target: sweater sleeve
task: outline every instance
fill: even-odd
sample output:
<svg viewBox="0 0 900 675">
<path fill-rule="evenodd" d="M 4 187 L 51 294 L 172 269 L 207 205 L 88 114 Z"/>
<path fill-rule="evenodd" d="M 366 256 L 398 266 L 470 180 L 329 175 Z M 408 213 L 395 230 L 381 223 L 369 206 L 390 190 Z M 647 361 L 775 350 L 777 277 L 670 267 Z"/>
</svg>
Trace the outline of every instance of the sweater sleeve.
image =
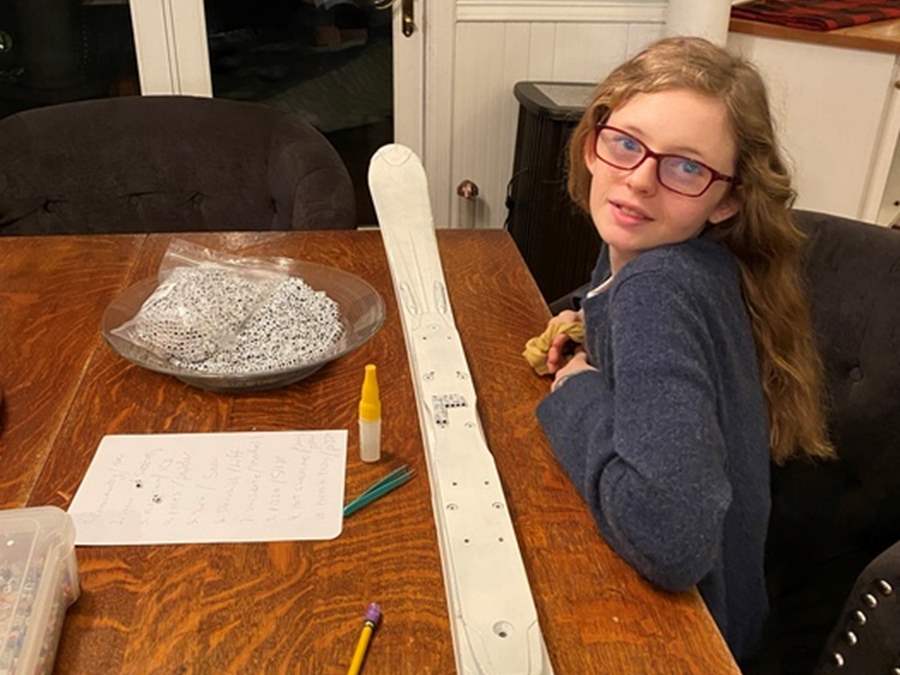
<svg viewBox="0 0 900 675">
<path fill-rule="evenodd" d="M 731 487 L 726 476 L 724 438 L 717 421 L 715 388 L 710 371 L 712 347 L 703 315 L 685 291 L 659 271 L 647 271 L 622 280 L 609 299 L 613 386 L 597 371 L 575 376 L 540 404 L 537 415 L 561 463 L 589 505 L 606 541 L 648 580 L 668 590 L 683 590 L 697 583 L 712 568 L 720 553 L 724 518 L 731 501 Z"/>
</svg>

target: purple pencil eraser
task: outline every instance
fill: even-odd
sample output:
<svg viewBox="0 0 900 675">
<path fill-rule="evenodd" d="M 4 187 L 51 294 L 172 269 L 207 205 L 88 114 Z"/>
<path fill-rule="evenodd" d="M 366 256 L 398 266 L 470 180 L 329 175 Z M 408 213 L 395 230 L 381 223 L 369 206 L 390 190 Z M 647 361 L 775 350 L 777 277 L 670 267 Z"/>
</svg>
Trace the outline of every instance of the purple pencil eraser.
<svg viewBox="0 0 900 675">
<path fill-rule="evenodd" d="M 376 603 L 370 603 L 366 611 L 365 617 L 366 621 L 370 621 L 374 624 L 377 624 L 379 622 L 381 615 L 381 611 L 380 606 Z"/>
</svg>

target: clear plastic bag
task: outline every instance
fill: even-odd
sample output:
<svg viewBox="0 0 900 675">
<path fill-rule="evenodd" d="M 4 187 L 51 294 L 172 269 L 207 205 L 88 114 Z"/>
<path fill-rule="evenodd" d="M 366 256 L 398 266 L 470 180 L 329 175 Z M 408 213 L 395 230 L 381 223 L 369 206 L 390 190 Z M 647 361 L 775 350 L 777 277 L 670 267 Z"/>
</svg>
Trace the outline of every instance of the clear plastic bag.
<svg viewBox="0 0 900 675">
<path fill-rule="evenodd" d="M 133 317 L 111 331 L 114 335 L 146 350 L 178 367 L 210 373 L 232 374 L 283 369 L 315 358 L 339 339 L 343 331 L 338 305 L 322 292 L 313 290 L 300 279 L 289 274 L 292 261 L 284 258 L 251 258 L 215 251 L 181 240 L 174 240 L 166 252 L 159 269 L 157 287 Z"/>
</svg>

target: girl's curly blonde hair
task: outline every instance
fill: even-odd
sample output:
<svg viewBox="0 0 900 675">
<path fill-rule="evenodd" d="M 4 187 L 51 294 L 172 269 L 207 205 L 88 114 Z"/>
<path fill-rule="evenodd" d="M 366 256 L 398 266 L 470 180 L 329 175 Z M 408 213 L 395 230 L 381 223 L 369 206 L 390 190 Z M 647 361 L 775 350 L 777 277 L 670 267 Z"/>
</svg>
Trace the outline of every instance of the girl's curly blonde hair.
<svg viewBox="0 0 900 675">
<path fill-rule="evenodd" d="M 741 206 L 736 216 L 706 229 L 706 235 L 721 242 L 735 254 L 741 271 L 743 295 L 751 320 L 768 408 L 772 460 L 780 465 L 793 456 L 832 458 L 836 455 L 826 435 L 822 365 L 814 343 L 809 310 L 801 274 L 801 253 L 804 236 L 794 225 L 789 211 L 795 197 L 790 176 L 775 139 L 765 86 L 757 70 L 748 62 L 701 38 L 678 37 L 660 40 L 614 70 L 596 89 L 593 100 L 570 138 L 568 185 L 570 196 L 588 214 L 591 176 L 585 164 L 585 143 L 593 143 L 596 126 L 637 94 L 685 88 L 724 102 L 738 150 L 734 194 Z"/>
</svg>

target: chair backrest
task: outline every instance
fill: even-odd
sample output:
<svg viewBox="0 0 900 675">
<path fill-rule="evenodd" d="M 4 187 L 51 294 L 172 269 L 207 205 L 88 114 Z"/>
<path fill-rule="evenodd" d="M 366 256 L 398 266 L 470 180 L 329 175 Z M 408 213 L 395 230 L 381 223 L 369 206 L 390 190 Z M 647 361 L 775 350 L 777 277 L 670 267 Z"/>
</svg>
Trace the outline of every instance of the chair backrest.
<svg viewBox="0 0 900 675">
<path fill-rule="evenodd" d="M 0 120 L 0 234 L 347 228 L 356 227 L 353 187 L 344 164 L 326 138 L 298 116 L 263 105 L 218 99 L 171 96 L 148 96 L 90 100 L 25 111 Z"/>
<path fill-rule="evenodd" d="M 828 417 L 830 433 L 841 460 L 816 464 L 797 460 L 772 470 L 772 511 L 766 563 L 776 632 L 805 632 L 809 638 L 806 655 L 795 644 L 784 657 L 804 660 L 809 673 L 856 579 L 869 562 L 900 537 L 900 397 L 900 232 L 824 214 L 795 212 L 797 223 L 807 234 L 806 267 L 815 335 L 824 363 L 830 402 Z"/>
</svg>

